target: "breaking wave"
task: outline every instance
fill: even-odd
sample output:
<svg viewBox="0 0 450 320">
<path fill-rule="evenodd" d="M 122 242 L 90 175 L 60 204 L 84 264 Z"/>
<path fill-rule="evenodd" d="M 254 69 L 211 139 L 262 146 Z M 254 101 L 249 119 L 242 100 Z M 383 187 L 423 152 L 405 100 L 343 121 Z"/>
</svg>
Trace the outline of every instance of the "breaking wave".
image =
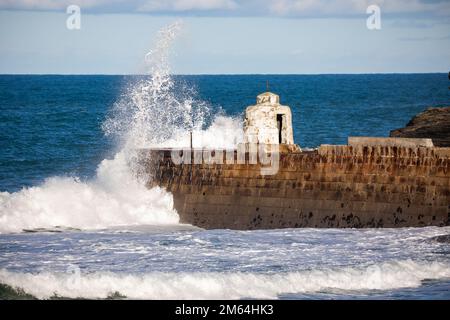
<svg viewBox="0 0 450 320">
<path fill-rule="evenodd" d="M 56 226 L 89 229 L 94 229 L 120 225 L 155 224 L 171 224 L 179 222 L 179 217 L 173 209 L 172 195 L 159 188 L 148 190 L 145 186 L 146 176 L 136 177 L 138 172 L 143 172 L 137 166 L 136 149 L 140 148 L 160 146 L 185 147 L 190 143 L 190 132 L 193 132 L 195 146 L 232 147 L 239 139 L 240 121 L 223 116 L 213 119 L 209 128 L 204 130 L 211 113 L 209 106 L 204 102 L 195 98 L 195 91 L 187 84 L 175 82 L 170 73 L 169 56 L 171 45 L 181 28 L 181 23 L 177 22 L 164 28 L 159 32 L 155 46 L 145 57 L 148 75 L 140 78 L 129 85 L 121 97 L 114 105 L 108 117 L 103 124 L 105 134 L 115 138 L 120 150 L 112 160 L 105 159 L 98 165 L 96 177 L 87 181 L 82 181 L 76 177 L 51 177 L 41 185 L 23 189 L 16 193 L 0 192 L 0 233 L 17 232 L 27 229 L 52 227 Z"/>
<path fill-rule="evenodd" d="M 46 180 L 42 185 L 23 189 L 17 193 L 0 192 L 0 233 L 20 232 L 24 229 L 47 228 L 58 226 L 85 229 L 95 229 L 113 226 L 144 224 L 174 224 L 179 222 L 178 214 L 173 210 L 173 200 L 170 194 L 159 188 L 148 189 L 133 176 L 129 169 L 125 153 L 117 153 L 113 160 L 103 160 L 98 167 L 95 179 L 84 182 L 72 177 L 53 177 Z"/>
<path fill-rule="evenodd" d="M 236 299 L 249 298 L 274 299 L 283 294 L 296 293 L 309 293 L 333 291 L 339 290 L 346 291 L 390 290 L 394 289 L 419 287 L 423 280 L 450 278 L 450 269 L 448 264 L 434 262 L 430 263 L 407 260 L 396 262 L 388 262 L 363 268 L 348 268 L 304 271 L 273 274 L 243 273 L 173 273 L 119 274 L 100 272 L 85 274 L 71 273 L 54 273 L 44 272 L 36 274 L 26 273 L 16 273 L 5 270 L 0 270 L 0 282 L 27 293 L 41 299 L 46 299 L 55 296 L 71 298 L 106 298 L 117 294 L 132 299 Z"/>
</svg>

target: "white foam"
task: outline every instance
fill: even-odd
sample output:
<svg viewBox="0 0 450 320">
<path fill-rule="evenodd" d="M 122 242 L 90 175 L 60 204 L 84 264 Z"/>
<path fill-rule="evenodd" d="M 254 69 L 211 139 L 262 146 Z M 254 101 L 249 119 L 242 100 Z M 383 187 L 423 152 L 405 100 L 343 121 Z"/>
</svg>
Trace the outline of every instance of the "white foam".
<svg viewBox="0 0 450 320">
<path fill-rule="evenodd" d="M 221 115 L 217 115 L 214 119 L 210 126 L 205 130 L 196 129 L 192 131 L 193 145 L 194 148 L 225 149 L 234 149 L 237 145 L 243 141 L 243 135 L 242 120 L 240 119 Z M 149 147 L 160 147 L 183 148 L 190 147 L 190 132 L 187 130 L 177 130 L 173 137 L 160 143 L 149 144 Z"/>
<path fill-rule="evenodd" d="M 23 189 L 17 193 L 0 192 L 0 233 L 19 232 L 25 229 L 42 228 L 58 226 L 88 229 L 95 229 L 123 225 L 154 224 L 174 224 L 179 222 L 178 214 L 173 210 L 173 202 L 172 195 L 159 188 L 148 189 L 133 176 L 124 153 L 120 152 L 111 160 L 103 160 L 98 167 L 96 177 L 89 181 L 84 182 L 72 177 L 54 177 L 47 179 L 43 185 Z"/>
<path fill-rule="evenodd" d="M 408 260 L 404 261 L 384 263 L 363 268 L 347 268 L 307 271 L 273 274 L 243 273 L 162 273 L 135 274 L 93 273 L 89 274 L 69 273 L 54 273 L 46 272 L 35 274 L 10 272 L 4 269 L 0 270 L 0 282 L 22 289 L 26 292 L 42 299 L 48 298 L 55 295 L 73 298 L 81 297 L 86 298 L 105 298 L 112 294 L 117 292 L 131 299 L 232 299 L 249 298 L 272 299 L 281 294 L 294 293 L 311 293 L 333 289 L 349 291 L 386 290 L 420 286 L 422 280 L 450 278 L 450 269 L 448 264 L 435 262 L 427 263 Z"/>
<path fill-rule="evenodd" d="M 201 130 L 204 126 L 211 110 L 205 102 L 195 98 L 196 94 L 192 87 L 185 83 L 176 83 L 170 73 L 170 66 L 168 59 L 170 48 L 181 28 L 181 23 L 177 22 L 164 28 L 159 32 L 155 48 L 146 55 L 146 61 L 149 75 L 141 79 L 128 88 L 118 101 L 114 105 L 103 126 L 105 133 L 119 139 L 127 149 L 140 148 L 164 144 L 166 141 L 175 139 L 182 136 L 181 132 L 188 132 L 194 130 Z"/>
<path fill-rule="evenodd" d="M 44 228 L 57 226 L 90 229 L 95 229 L 121 225 L 156 224 L 168 224 L 177 223 L 179 218 L 173 207 L 172 195 L 158 188 L 146 189 L 144 176 L 137 182 L 135 162 L 137 148 L 153 146 L 189 146 L 189 132 L 194 130 L 195 146 L 222 147 L 232 147 L 239 141 L 240 121 L 222 116 L 215 119 L 209 129 L 202 131 L 209 109 L 205 103 L 193 98 L 195 93 L 185 86 L 176 86 L 170 74 L 170 66 L 168 62 L 169 49 L 182 25 L 178 22 L 161 29 L 154 50 L 146 54 L 149 76 L 133 84 L 115 105 L 111 114 L 102 126 L 106 133 L 116 137 L 121 144 L 122 149 L 113 160 L 104 160 L 99 164 L 96 177 L 88 181 L 81 181 L 75 177 L 53 177 L 46 180 L 42 185 L 24 189 L 16 193 L 0 192 L 0 233 L 9 232 L 18 232 L 23 229 Z"/>
</svg>

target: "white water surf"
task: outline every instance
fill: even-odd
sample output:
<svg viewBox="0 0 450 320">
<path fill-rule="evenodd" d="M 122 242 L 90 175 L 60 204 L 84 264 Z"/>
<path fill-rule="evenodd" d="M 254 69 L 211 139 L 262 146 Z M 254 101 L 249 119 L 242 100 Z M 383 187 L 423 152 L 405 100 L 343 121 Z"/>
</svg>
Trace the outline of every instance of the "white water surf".
<svg viewBox="0 0 450 320">
<path fill-rule="evenodd" d="M 47 272 L 36 274 L 10 272 L 5 270 L 0 270 L 0 282 L 7 283 L 11 286 L 22 289 L 26 292 L 38 298 L 47 299 L 56 296 L 72 298 L 106 298 L 116 293 L 131 299 L 240 299 L 244 298 L 275 299 L 281 294 L 298 293 L 311 293 L 334 290 L 351 291 L 386 290 L 420 286 L 422 281 L 426 279 L 430 280 L 450 277 L 450 269 L 447 264 L 435 262 L 431 263 L 420 263 L 409 260 L 384 263 L 363 268 L 346 267 L 337 269 L 327 269 L 272 274 L 200 272 L 196 273 L 166 273 L 122 274 L 103 272 L 99 272 L 88 274 L 51 273 Z"/>
<path fill-rule="evenodd" d="M 172 195 L 159 188 L 148 190 L 145 186 L 146 176 L 136 177 L 136 149 L 150 147 L 189 147 L 189 132 L 193 131 L 195 147 L 232 147 L 240 140 L 241 121 L 224 116 L 219 116 L 213 120 L 209 128 L 203 130 L 206 120 L 211 116 L 209 107 L 206 103 L 195 98 L 195 92 L 185 84 L 176 84 L 170 73 L 169 55 L 171 46 L 181 28 L 181 23 L 177 22 L 160 31 L 154 47 L 145 57 L 148 76 L 130 84 L 120 99 L 115 103 L 109 116 L 103 124 L 103 128 L 106 134 L 115 138 L 120 150 L 113 159 L 105 159 L 98 166 L 96 176 L 85 182 L 76 177 L 50 177 L 41 185 L 26 188 L 14 193 L 0 192 L 0 233 L 20 232 L 25 229 L 48 228 L 58 226 L 68 228 L 96 229 L 114 226 L 148 224 L 161 225 L 178 223 L 179 218 L 173 207 Z"/>
</svg>

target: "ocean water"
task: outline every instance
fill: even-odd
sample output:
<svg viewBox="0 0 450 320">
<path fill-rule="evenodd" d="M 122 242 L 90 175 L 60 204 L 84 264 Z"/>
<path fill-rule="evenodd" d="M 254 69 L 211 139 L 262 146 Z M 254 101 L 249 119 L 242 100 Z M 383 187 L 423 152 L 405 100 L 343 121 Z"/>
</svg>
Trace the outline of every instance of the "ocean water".
<svg viewBox="0 0 450 320">
<path fill-rule="evenodd" d="M 267 80 L 271 90 L 281 96 L 281 102 L 292 107 L 295 141 L 303 147 L 315 147 L 321 144 L 345 144 L 348 135 L 388 136 L 390 130 L 404 126 L 412 116 L 430 106 L 450 105 L 447 74 L 301 75 L 171 75 L 166 52 L 175 38 L 177 25 L 163 31 L 147 62 L 147 76 L 116 76 L 0 75 L 0 297 L 26 295 L 43 299 L 55 297 L 80 298 L 195 299 L 243 299 L 247 298 L 296 299 L 450 299 L 450 243 L 436 240 L 437 236 L 450 234 L 450 227 L 387 229 L 289 229 L 253 231 L 207 230 L 181 224 L 170 193 L 158 188 L 149 190 L 143 186 L 135 160 L 135 150 L 141 147 L 188 145 L 188 130 L 194 130 L 194 146 L 229 147 L 239 142 L 244 108 L 255 102 L 256 95 L 266 90 Z"/>
<path fill-rule="evenodd" d="M 129 86 L 142 77 L 122 76 L 11 76 L 0 76 L 0 191 L 0 283 L 19 288 L 38 298 L 65 297 L 105 298 L 119 292 L 119 297 L 152 299 L 203 298 L 362 299 L 450 299 L 450 244 L 431 240 L 436 236 L 450 233 L 450 228 L 418 228 L 365 230 L 297 229 L 254 231 L 206 230 L 177 224 L 178 216 L 171 208 L 171 197 L 162 190 L 149 191 L 137 186 L 130 192 L 130 177 L 123 179 L 120 145 L 114 137 L 106 136 L 102 127 L 110 111 Z M 413 115 L 429 106 L 444 105 L 450 102 L 445 74 L 406 75 L 295 75 L 175 76 L 175 82 L 187 82 L 196 89 L 197 98 L 208 105 L 210 117 L 204 121 L 204 130 L 209 127 L 217 113 L 222 121 L 217 130 L 231 128 L 247 106 L 254 103 L 255 96 L 263 90 L 267 78 L 272 90 L 280 94 L 282 102 L 293 107 L 295 140 L 302 146 L 314 147 L 324 143 L 345 144 L 347 135 L 366 135 L 387 136 L 391 129 L 404 126 Z M 24 229 L 41 228 L 51 232 L 23 233 Z M 78 229 L 54 229 L 55 226 Z"/>
<path fill-rule="evenodd" d="M 0 191 L 16 191 L 25 186 L 37 185 L 52 176 L 69 175 L 85 178 L 93 176 L 100 160 L 113 157 L 117 149 L 116 143 L 106 136 L 101 128 L 108 112 L 130 84 L 138 77 L 126 76 L 114 76 L 0 75 L 0 146 L 2 151 L 0 155 Z M 315 147 L 321 144 L 347 144 L 347 136 L 388 136 L 390 130 L 402 127 L 416 114 L 431 106 L 441 106 L 450 105 L 447 74 L 375 74 L 371 75 L 221 75 L 175 76 L 177 80 L 183 80 L 196 89 L 198 98 L 208 103 L 214 114 L 224 113 L 231 117 L 242 117 L 245 107 L 255 103 L 256 95 L 266 90 L 266 80 L 269 81 L 270 90 L 280 95 L 282 103 L 290 106 L 293 114 L 294 141 L 303 147 Z"/>
<path fill-rule="evenodd" d="M 407 229 L 394 230 L 390 229 L 345 230 L 333 229 L 294 229 L 261 231 L 201 230 L 186 226 L 170 227 L 142 226 L 95 231 L 51 233 L 13 234 L 0 236 L 0 282 L 19 288 L 36 297 L 46 299 L 56 295 L 64 297 L 105 298 L 116 293 L 131 299 L 234 299 L 255 298 L 263 299 L 360 298 L 449 299 L 450 274 L 449 261 L 449 244 L 435 241 L 431 237 L 450 231 L 437 228 Z"/>
</svg>

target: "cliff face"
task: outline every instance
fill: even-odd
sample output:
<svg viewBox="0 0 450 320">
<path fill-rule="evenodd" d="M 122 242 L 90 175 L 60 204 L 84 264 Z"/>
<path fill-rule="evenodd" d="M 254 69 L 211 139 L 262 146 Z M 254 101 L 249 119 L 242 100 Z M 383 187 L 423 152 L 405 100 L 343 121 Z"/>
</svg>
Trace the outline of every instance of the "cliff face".
<svg viewBox="0 0 450 320">
<path fill-rule="evenodd" d="M 435 146 L 442 147 L 450 147 L 450 107 L 444 107 L 442 108 L 429 108 L 411 119 L 405 128 L 397 129 L 390 132 L 390 137 L 417 138 L 431 138 Z"/>
</svg>

